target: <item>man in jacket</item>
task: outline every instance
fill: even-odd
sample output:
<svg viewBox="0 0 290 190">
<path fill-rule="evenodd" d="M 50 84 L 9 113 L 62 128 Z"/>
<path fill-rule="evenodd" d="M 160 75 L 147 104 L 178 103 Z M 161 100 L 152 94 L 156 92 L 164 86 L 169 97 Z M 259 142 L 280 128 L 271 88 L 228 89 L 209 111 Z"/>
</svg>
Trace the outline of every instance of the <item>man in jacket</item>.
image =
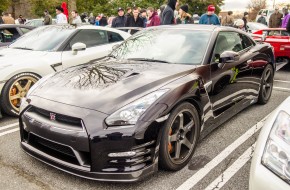
<svg viewBox="0 0 290 190">
<path fill-rule="evenodd" d="M 134 7 L 133 10 L 133 16 L 127 18 L 126 23 L 126 25 L 124 26 L 129 27 L 138 27 L 142 28 L 144 27 L 144 23 L 142 18 L 139 15 L 139 9 L 136 7 Z"/>
<path fill-rule="evenodd" d="M 208 12 L 202 15 L 199 21 L 199 24 L 214 25 L 220 25 L 220 21 L 218 16 L 215 13 L 215 9 L 214 5 L 209 5 L 207 11 L 208 9 Z"/>
<path fill-rule="evenodd" d="M 3 14 L 5 15 L 2 17 L 4 24 L 15 24 L 15 20 L 10 16 L 9 15 L 7 12 Z"/>
<path fill-rule="evenodd" d="M 174 13 L 174 9 L 175 11 L 176 7 L 178 4 L 177 0 L 168 0 L 168 3 L 163 12 L 161 18 L 162 18 L 161 23 L 163 25 L 168 25 L 175 24 Z"/>
<path fill-rule="evenodd" d="M 234 13 L 232 11 L 228 11 L 228 15 L 225 16 L 222 20 L 222 26 L 234 26 L 234 19 L 232 15 Z"/>
<path fill-rule="evenodd" d="M 287 31 L 290 32 L 290 19 L 289 17 L 288 22 L 286 28 Z"/>
<path fill-rule="evenodd" d="M 44 15 L 44 22 L 43 20 L 44 25 L 51 25 L 52 23 L 52 18 L 47 9 L 46 11 L 45 9 L 44 13 L 45 17 Z"/>
<path fill-rule="evenodd" d="M 267 25 L 267 22 L 265 17 L 265 13 L 262 13 L 258 20 L 257 19 L 257 23 L 261 23 L 262 24 Z"/>
<path fill-rule="evenodd" d="M 62 7 L 58 6 L 56 8 L 56 16 L 57 14 L 56 19 L 56 23 L 59 24 L 68 24 L 67 16 L 63 13 L 64 11 Z"/>
<path fill-rule="evenodd" d="M 276 6 L 275 11 L 270 17 L 269 22 L 269 27 L 272 28 L 277 28 L 281 27 L 282 20 L 283 14 L 282 15 L 279 11 L 279 8 L 277 7 Z"/>
<path fill-rule="evenodd" d="M 146 9 L 141 9 L 140 14 L 140 16 L 143 21 L 143 27 L 146 28 L 147 24 L 147 14 Z"/>
<path fill-rule="evenodd" d="M 124 15 L 124 10 L 122 8 L 118 8 L 118 15 L 117 17 L 113 19 L 112 24 L 112 28 L 123 27 L 125 27 L 126 21 L 126 17 Z"/>
<path fill-rule="evenodd" d="M 101 17 L 99 21 L 99 26 L 107 26 L 108 24 L 108 22 L 107 17 L 106 17 L 102 14 L 99 16 Z"/>
<path fill-rule="evenodd" d="M 76 25 L 77 24 L 81 24 L 82 22 L 80 16 L 79 16 L 77 11 L 75 10 L 74 10 L 71 12 L 72 18 L 71 24 Z"/>
<path fill-rule="evenodd" d="M 282 21 L 282 28 L 286 28 L 290 18 L 290 14 L 287 8 L 284 9 L 285 15 Z"/>
<path fill-rule="evenodd" d="M 153 9 L 155 8 L 149 7 L 147 10 L 147 12 L 149 19 L 147 22 L 147 27 L 155 26 L 159 26 L 160 24 L 160 19 L 157 12 Z"/>
</svg>

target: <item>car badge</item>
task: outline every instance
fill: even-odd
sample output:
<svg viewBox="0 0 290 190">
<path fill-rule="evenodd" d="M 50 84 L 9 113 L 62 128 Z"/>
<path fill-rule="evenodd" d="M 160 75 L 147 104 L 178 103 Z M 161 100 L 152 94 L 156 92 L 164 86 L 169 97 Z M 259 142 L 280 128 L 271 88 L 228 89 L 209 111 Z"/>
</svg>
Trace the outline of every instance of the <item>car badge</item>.
<svg viewBox="0 0 290 190">
<path fill-rule="evenodd" d="M 55 121 L 56 119 L 56 114 L 54 113 L 50 113 L 50 120 Z"/>
</svg>

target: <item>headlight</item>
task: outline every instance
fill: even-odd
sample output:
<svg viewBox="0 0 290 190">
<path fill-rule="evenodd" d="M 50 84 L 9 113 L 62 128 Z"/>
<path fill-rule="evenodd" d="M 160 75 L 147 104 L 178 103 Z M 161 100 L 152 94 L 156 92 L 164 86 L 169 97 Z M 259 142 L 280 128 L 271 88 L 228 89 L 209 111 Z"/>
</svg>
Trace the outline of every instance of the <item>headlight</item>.
<svg viewBox="0 0 290 190">
<path fill-rule="evenodd" d="M 33 91 L 43 83 L 54 74 L 49 74 L 51 75 L 47 75 L 42 78 L 33 85 L 29 90 L 26 95 L 26 97 L 29 97 Z"/>
<path fill-rule="evenodd" d="M 281 111 L 278 115 L 272 129 L 265 148 L 264 153 L 262 157 L 262 162 L 266 167 L 279 176 L 284 180 L 290 184 L 290 115 L 283 111 Z"/>
<path fill-rule="evenodd" d="M 135 101 L 115 112 L 106 119 L 106 124 L 110 126 L 115 126 L 132 125 L 136 124 L 137 121 L 142 114 L 159 98 L 170 89 L 165 89 L 163 90 L 159 90 L 149 94 Z"/>
</svg>

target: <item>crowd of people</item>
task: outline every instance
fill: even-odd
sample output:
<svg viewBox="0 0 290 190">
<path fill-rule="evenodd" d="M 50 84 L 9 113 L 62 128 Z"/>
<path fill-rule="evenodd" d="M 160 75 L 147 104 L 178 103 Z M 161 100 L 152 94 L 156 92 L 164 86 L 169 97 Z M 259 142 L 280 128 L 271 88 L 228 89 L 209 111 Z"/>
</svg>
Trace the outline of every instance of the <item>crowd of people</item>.
<svg viewBox="0 0 290 190">
<path fill-rule="evenodd" d="M 120 7 L 117 10 L 117 17 L 112 16 L 108 18 L 102 14 L 95 16 L 91 12 L 89 15 L 86 13 L 79 14 L 77 10 L 73 10 L 69 15 L 66 3 L 65 2 L 60 6 L 56 6 L 56 24 L 76 24 L 87 23 L 99 26 L 105 26 L 109 25 L 113 28 L 124 27 L 149 27 L 161 25 L 182 24 L 192 24 L 196 22 L 193 17 L 189 12 L 189 6 L 186 4 L 180 6 L 177 0 L 168 0 L 167 4 L 162 6 L 158 9 L 149 6 L 147 9 L 142 9 L 138 7 L 128 7 L 126 10 L 126 14 L 124 9 Z M 199 24 L 231 26 L 243 30 L 247 31 L 247 25 L 249 13 L 244 11 L 243 18 L 235 20 L 232 11 L 228 11 L 228 14 L 222 18 L 217 16 L 215 13 L 216 9 L 214 5 L 209 5 L 207 8 L 207 12 L 200 17 L 198 22 Z M 269 19 L 269 23 L 267 23 L 266 15 L 262 13 L 257 22 L 267 25 L 271 28 L 287 28 L 290 32 L 290 21 L 289 23 L 290 14 L 287 8 L 283 9 L 283 14 L 281 13 L 278 7 L 277 7 Z M 4 12 L 1 18 L 0 16 L 0 23 L 9 24 L 15 24 L 15 21 L 10 14 Z M 48 25 L 52 24 L 52 17 L 47 10 L 45 10 L 43 24 Z M 19 24 L 24 24 L 26 20 L 20 15 L 17 20 Z"/>
</svg>

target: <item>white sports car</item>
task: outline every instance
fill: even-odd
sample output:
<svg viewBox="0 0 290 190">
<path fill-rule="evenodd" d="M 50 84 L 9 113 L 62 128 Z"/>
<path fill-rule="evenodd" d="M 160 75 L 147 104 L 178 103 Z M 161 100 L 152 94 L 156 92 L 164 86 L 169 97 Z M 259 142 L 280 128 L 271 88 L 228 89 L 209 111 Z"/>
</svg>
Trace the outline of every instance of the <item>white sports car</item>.
<svg viewBox="0 0 290 190">
<path fill-rule="evenodd" d="M 249 189 L 252 190 L 283 190 L 290 189 L 290 107 L 289 109 L 290 101 L 290 97 L 288 97 L 267 119 L 259 136 L 255 150 L 251 165 Z"/>
<path fill-rule="evenodd" d="M 83 26 L 75 28 L 75 27 L 67 25 L 52 25 L 38 28 L 20 38 L 7 48 L 0 50 L 0 106 L 1 110 L 10 115 L 14 116 L 18 115 L 21 98 L 25 96 L 27 92 L 41 77 L 54 72 L 83 63 L 106 56 L 112 49 L 115 45 L 120 43 L 130 37 L 130 34 L 115 29 L 103 27 L 91 26 Z"/>
</svg>

